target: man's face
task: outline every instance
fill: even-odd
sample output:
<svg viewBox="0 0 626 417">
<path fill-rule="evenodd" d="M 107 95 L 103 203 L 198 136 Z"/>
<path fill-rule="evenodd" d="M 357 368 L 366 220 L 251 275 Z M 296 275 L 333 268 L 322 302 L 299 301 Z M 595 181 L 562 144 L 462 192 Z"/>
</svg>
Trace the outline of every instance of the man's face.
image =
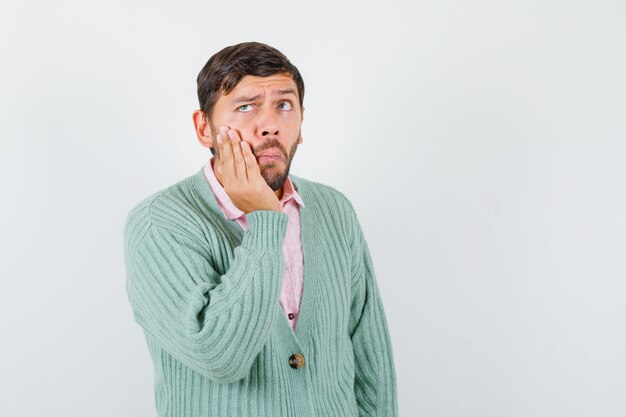
<svg viewBox="0 0 626 417">
<path fill-rule="evenodd" d="M 267 77 L 245 76 L 228 95 L 221 95 L 215 104 L 209 125 L 210 137 L 205 146 L 213 147 L 216 158 L 220 158 L 216 140 L 221 125 L 237 130 L 242 140 L 248 142 L 257 160 L 262 176 L 274 191 L 280 189 L 288 176 L 291 163 L 299 143 L 302 143 L 301 128 L 303 117 L 303 110 L 300 106 L 296 84 L 290 76 L 285 74 L 276 74 Z M 277 154 L 278 158 L 264 158 L 259 155 Z"/>
</svg>

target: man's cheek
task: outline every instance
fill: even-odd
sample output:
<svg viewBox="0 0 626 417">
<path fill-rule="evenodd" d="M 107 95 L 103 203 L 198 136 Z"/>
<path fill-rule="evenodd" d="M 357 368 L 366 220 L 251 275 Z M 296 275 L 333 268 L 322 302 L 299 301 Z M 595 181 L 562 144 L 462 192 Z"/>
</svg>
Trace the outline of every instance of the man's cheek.
<svg viewBox="0 0 626 417">
<path fill-rule="evenodd" d="M 253 137 L 252 135 L 253 129 L 246 121 L 241 120 L 241 117 L 231 116 L 225 121 L 225 125 L 232 129 L 236 130 L 238 133 L 240 138 L 243 140 L 249 139 Z"/>
<path fill-rule="evenodd" d="M 232 113 L 227 116 L 225 120 L 226 124 L 232 128 L 236 129 L 240 131 L 245 130 L 246 126 L 250 124 L 250 118 L 248 114 L 244 113 Z"/>
</svg>

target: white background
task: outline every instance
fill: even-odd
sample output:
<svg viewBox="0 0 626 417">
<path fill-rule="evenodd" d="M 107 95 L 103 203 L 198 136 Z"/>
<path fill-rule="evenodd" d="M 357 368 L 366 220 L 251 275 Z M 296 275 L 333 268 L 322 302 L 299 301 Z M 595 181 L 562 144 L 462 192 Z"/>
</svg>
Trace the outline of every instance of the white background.
<svg viewBox="0 0 626 417">
<path fill-rule="evenodd" d="M 154 416 L 153 369 L 141 330 L 133 320 L 126 296 L 122 243 L 123 223 L 130 208 L 144 197 L 198 171 L 211 154 L 196 142 L 190 114 L 198 107 L 194 78 L 211 55 L 226 46 L 251 39 L 267 43 L 284 52 L 302 72 L 306 86 L 303 137 L 291 173 L 330 185 L 345 193 L 355 205 L 369 244 L 390 328 L 397 370 L 401 416 L 458 417 L 626 416 L 626 186 L 626 4 L 622 1 L 521 1 L 338 2 L 301 4 L 297 2 L 0 1 L 0 178 L 2 191 L 0 221 L 0 416 Z"/>
</svg>

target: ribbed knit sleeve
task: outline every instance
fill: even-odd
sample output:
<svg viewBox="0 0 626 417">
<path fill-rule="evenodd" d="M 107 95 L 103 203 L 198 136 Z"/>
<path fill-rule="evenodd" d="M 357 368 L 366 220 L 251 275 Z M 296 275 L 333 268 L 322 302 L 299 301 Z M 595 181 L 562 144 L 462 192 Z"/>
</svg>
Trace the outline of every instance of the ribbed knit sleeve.
<svg viewBox="0 0 626 417">
<path fill-rule="evenodd" d="M 234 256 L 227 270 L 220 274 L 211 260 L 216 254 L 206 241 L 166 223 L 157 221 L 150 213 L 150 207 L 142 207 L 132 212 L 127 221 L 125 232 L 125 254 L 127 269 L 126 290 L 136 322 L 171 355 L 189 368 L 217 382 L 228 383 L 244 378 L 248 373 L 255 359 L 267 341 L 276 313 L 284 267 L 281 247 L 285 235 L 288 217 L 283 213 L 261 210 L 247 214 L 248 227 L 239 246 L 234 249 Z"/>
<path fill-rule="evenodd" d="M 376 282 L 374 269 L 369 250 L 356 215 L 351 207 L 352 230 L 354 234 L 353 248 L 352 271 L 353 301 L 351 306 L 350 323 L 350 334 L 353 346 L 355 362 L 355 381 L 354 388 L 360 417 L 396 417 L 398 413 L 396 382 L 396 378 L 390 337 L 381 299 Z"/>
</svg>

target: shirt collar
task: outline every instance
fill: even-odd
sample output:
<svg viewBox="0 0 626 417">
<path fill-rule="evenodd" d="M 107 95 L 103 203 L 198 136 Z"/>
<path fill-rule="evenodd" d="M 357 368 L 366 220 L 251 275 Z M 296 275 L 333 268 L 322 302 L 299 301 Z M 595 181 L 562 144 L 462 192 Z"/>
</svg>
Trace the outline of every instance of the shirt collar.
<svg viewBox="0 0 626 417">
<path fill-rule="evenodd" d="M 210 186 L 215 196 L 219 206 L 227 219 L 232 220 L 237 219 L 245 214 L 245 213 L 235 206 L 215 175 L 213 168 L 215 157 L 213 155 L 204 167 L 204 175 Z M 304 207 L 304 203 L 301 197 L 297 191 L 297 185 L 294 184 L 288 176 L 283 185 L 283 195 L 280 201 L 282 208 L 292 200 L 302 207 Z"/>
</svg>

